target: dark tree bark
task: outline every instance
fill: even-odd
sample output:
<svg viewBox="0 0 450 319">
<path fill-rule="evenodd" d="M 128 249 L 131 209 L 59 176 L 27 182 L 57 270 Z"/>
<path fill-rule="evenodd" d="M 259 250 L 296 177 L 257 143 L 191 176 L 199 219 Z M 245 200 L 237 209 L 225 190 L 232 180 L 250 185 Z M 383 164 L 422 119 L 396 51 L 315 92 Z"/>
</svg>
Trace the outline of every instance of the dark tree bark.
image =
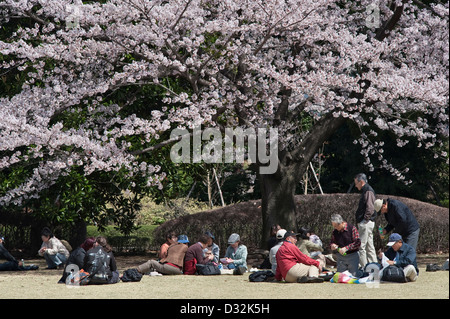
<svg viewBox="0 0 450 319">
<path fill-rule="evenodd" d="M 297 184 L 308 168 L 310 162 L 321 145 L 340 127 L 344 124 L 345 119 L 340 117 L 336 118 L 331 115 L 327 115 L 317 122 L 312 129 L 297 148 L 290 152 L 280 152 L 278 157 L 279 161 L 278 169 L 275 174 L 267 175 L 260 175 L 260 182 L 262 197 L 262 206 L 263 230 L 261 247 L 265 247 L 270 234 L 270 227 L 274 224 L 278 224 L 287 230 L 297 231 L 297 210 L 294 196 Z"/>
</svg>

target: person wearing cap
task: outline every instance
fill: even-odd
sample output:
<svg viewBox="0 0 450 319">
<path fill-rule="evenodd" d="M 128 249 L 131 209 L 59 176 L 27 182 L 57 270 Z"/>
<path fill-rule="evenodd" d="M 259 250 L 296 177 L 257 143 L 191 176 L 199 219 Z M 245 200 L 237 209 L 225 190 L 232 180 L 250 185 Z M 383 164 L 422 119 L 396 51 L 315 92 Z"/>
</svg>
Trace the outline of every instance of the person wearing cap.
<svg viewBox="0 0 450 319">
<path fill-rule="evenodd" d="M 403 268 L 404 274 L 407 281 L 416 281 L 419 273 L 419 270 L 417 265 L 415 249 L 403 241 L 403 239 L 401 235 L 397 233 L 390 234 L 388 245 L 389 249 L 384 253 L 388 260 L 386 262 L 390 265 L 395 265 L 399 267 Z"/>
<path fill-rule="evenodd" d="M 154 271 L 166 275 L 182 275 L 183 266 L 184 262 L 185 255 L 188 248 L 189 238 L 185 235 L 178 236 L 178 240 L 173 242 L 167 249 L 167 256 L 159 261 L 155 260 L 149 260 L 145 263 L 140 265 L 136 268 L 141 274 L 145 274 Z"/>
<path fill-rule="evenodd" d="M 285 233 L 283 238 L 284 240 L 281 246 L 276 253 L 276 258 L 277 266 L 275 276 L 276 280 L 280 281 L 283 279 L 287 282 L 293 283 L 297 282 L 302 283 L 318 283 L 323 282 L 323 279 L 318 277 L 322 269 L 318 260 L 315 260 L 302 253 L 296 245 L 297 239 L 297 234 L 291 231 Z"/>
<path fill-rule="evenodd" d="M 234 233 L 229 236 L 228 241 L 229 246 L 228 247 L 225 254 L 226 264 L 227 269 L 236 269 L 236 274 L 243 274 L 247 269 L 247 256 L 248 254 L 247 247 L 241 243 L 240 236 L 236 233 Z"/>
<path fill-rule="evenodd" d="M 388 224 L 383 228 L 383 235 L 385 235 L 393 230 L 402 236 L 403 242 L 414 248 L 416 251 L 420 230 L 419 225 L 411 210 L 402 202 L 398 200 L 387 198 L 389 199 L 377 199 L 374 204 L 374 208 L 377 213 L 379 212 L 383 214 Z"/>
<path fill-rule="evenodd" d="M 205 255 L 203 251 L 207 246 L 208 241 L 209 237 L 203 233 L 200 237 L 197 243 L 194 244 L 189 247 L 186 252 L 184 262 L 184 275 L 194 275 L 197 271 L 196 264 L 206 264 L 213 260 L 213 255 Z"/>
<path fill-rule="evenodd" d="M 213 262 L 219 264 L 220 252 L 219 246 L 215 243 L 214 242 L 215 237 L 214 236 L 210 231 L 206 231 L 204 235 L 208 236 L 208 241 L 207 246 L 204 250 L 204 252 L 205 254 L 210 252 L 212 254 L 213 258 Z"/>
<path fill-rule="evenodd" d="M 358 270 L 360 261 L 359 254 L 359 250 L 361 242 L 357 228 L 349 223 L 343 220 L 342 216 L 338 214 L 333 214 L 330 219 L 334 229 L 332 235 L 330 245 L 331 251 L 337 251 L 336 257 L 337 267 L 337 272 L 343 272 L 348 270 L 354 276 Z"/>
<path fill-rule="evenodd" d="M 284 235 L 285 235 L 287 231 L 284 229 L 279 229 L 276 234 L 276 239 L 279 241 L 270 249 L 269 254 L 269 260 L 271 264 L 271 269 L 274 274 L 276 274 L 277 263 L 276 260 L 276 254 L 281 246 L 284 240 Z"/>
<path fill-rule="evenodd" d="M 363 173 L 359 173 L 354 178 L 354 183 L 356 187 L 361 193 L 361 194 L 357 209 L 355 213 L 355 219 L 361 243 L 359 250 L 359 266 L 363 267 L 368 263 L 377 262 L 376 250 L 373 241 L 373 230 L 375 226 L 375 222 L 374 221 L 377 215 L 374 210 L 374 202 L 376 198 L 375 191 L 368 183 L 367 176 Z"/>
</svg>

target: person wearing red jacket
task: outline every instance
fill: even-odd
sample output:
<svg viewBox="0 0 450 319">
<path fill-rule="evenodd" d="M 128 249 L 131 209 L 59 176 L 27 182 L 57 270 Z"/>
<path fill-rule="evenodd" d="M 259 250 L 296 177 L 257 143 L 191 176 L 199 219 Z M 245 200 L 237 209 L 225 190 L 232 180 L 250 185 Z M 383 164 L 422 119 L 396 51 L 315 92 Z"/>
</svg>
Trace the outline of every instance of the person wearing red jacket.
<svg viewBox="0 0 450 319">
<path fill-rule="evenodd" d="M 296 245 L 295 245 L 297 241 L 296 234 L 292 232 L 287 232 L 284 237 L 284 241 L 276 255 L 277 267 L 275 276 L 276 280 L 280 281 L 283 279 L 287 282 L 293 283 L 297 282 L 302 283 L 318 283 L 323 282 L 323 279 L 318 277 L 319 274 L 322 270 L 318 260 L 315 260 L 302 253 Z"/>
</svg>

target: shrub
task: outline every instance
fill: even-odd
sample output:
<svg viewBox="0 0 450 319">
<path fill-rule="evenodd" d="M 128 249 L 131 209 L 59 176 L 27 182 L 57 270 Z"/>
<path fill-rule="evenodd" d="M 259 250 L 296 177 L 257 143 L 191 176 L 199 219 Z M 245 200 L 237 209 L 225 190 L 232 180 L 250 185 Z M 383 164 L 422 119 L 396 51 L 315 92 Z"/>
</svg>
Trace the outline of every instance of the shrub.
<svg viewBox="0 0 450 319">
<path fill-rule="evenodd" d="M 157 246 L 163 243 L 167 232 L 174 231 L 178 234 L 187 234 L 192 242 L 196 241 L 198 236 L 207 230 L 213 232 L 222 254 L 226 251 L 228 235 L 235 232 L 239 234 L 244 244 L 251 248 L 258 248 L 261 238 L 262 227 L 261 206 L 261 201 L 257 200 L 233 205 L 182 217 L 167 222 L 158 227 L 154 233 L 154 242 Z M 298 226 L 312 228 L 318 236 L 323 240 L 324 246 L 328 246 L 333 228 L 329 220 L 331 215 L 335 213 L 341 214 L 345 220 L 353 223 L 355 211 L 361 194 L 327 194 L 323 195 L 296 195 Z M 402 197 L 379 195 L 378 198 L 394 198 L 402 201 L 412 210 L 421 228 L 417 250 L 422 253 L 449 251 L 449 209 Z M 388 239 L 381 240 L 378 231 L 374 230 L 374 243 L 377 249 L 383 247 Z M 379 225 L 386 226 L 385 217 L 376 217 L 376 229 Z"/>
<path fill-rule="evenodd" d="M 87 236 L 103 236 L 107 239 L 108 243 L 112 246 L 115 253 L 143 253 L 150 250 L 154 247 L 153 240 L 153 232 L 157 226 L 153 225 L 143 225 L 137 229 L 132 232 L 129 236 L 125 236 L 112 226 L 106 227 L 105 231 L 99 232 L 95 226 L 87 226 Z"/>
<path fill-rule="evenodd" d="M 190 199 L 187 200 L 183 198 L 171 200 L 164 204 L 156 204 L 149 196 L 141 201 L 142 206 L 141 210 L 137 213 L 137 217 L 135 221 L 137 225 L 158 225 L 163 223 L 167 220 L 174 219 L 183 216 L 199 212 L 207 209 L 208 207 L 205 203 Z"/>
</svg>

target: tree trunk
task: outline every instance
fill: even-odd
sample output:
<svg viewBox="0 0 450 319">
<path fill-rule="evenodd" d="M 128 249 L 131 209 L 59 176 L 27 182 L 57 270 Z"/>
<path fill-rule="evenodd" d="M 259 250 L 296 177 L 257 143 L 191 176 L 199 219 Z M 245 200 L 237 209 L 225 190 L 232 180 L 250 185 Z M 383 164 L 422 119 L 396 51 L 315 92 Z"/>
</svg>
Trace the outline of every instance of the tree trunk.
<svg viewBox="0 0 450 319">
<path fill-rule="evenodd" d="M 331 114 L 319 120 L 297 148 L 291 152 L 280 152 L 278 157 L 279 163 L 277 172 L 269 175 L 260 174 L 260 180 L 262 200 L 262 238 L 261 247 L 267 248 L 267 242 L 270 235 L 270 226 L 276 224 L 289 231 L 298 231 L 297 216 L 297 210 L 295 200 L 295 192 L 297 184 L 308 168 L 310 162 L 322 144 L 345 122 L 344 118 L 335 118 Z"/>
<path fill-rule="evenodd" d="M 297 230 L 297 214 L 295 200 L 295 191 L 298 181 L 296 171 L 297 165 L 292 165 L 291 167 L 283 168 L 279 174 L 264 175 L 260 175 L 261 190 L 262 198 L 262 224 L 263 228 L 262 247 L 268 249 L 267 244 L 270 234 L 271 225 L 278 225 L 287 230 Z"/>
</svg>

